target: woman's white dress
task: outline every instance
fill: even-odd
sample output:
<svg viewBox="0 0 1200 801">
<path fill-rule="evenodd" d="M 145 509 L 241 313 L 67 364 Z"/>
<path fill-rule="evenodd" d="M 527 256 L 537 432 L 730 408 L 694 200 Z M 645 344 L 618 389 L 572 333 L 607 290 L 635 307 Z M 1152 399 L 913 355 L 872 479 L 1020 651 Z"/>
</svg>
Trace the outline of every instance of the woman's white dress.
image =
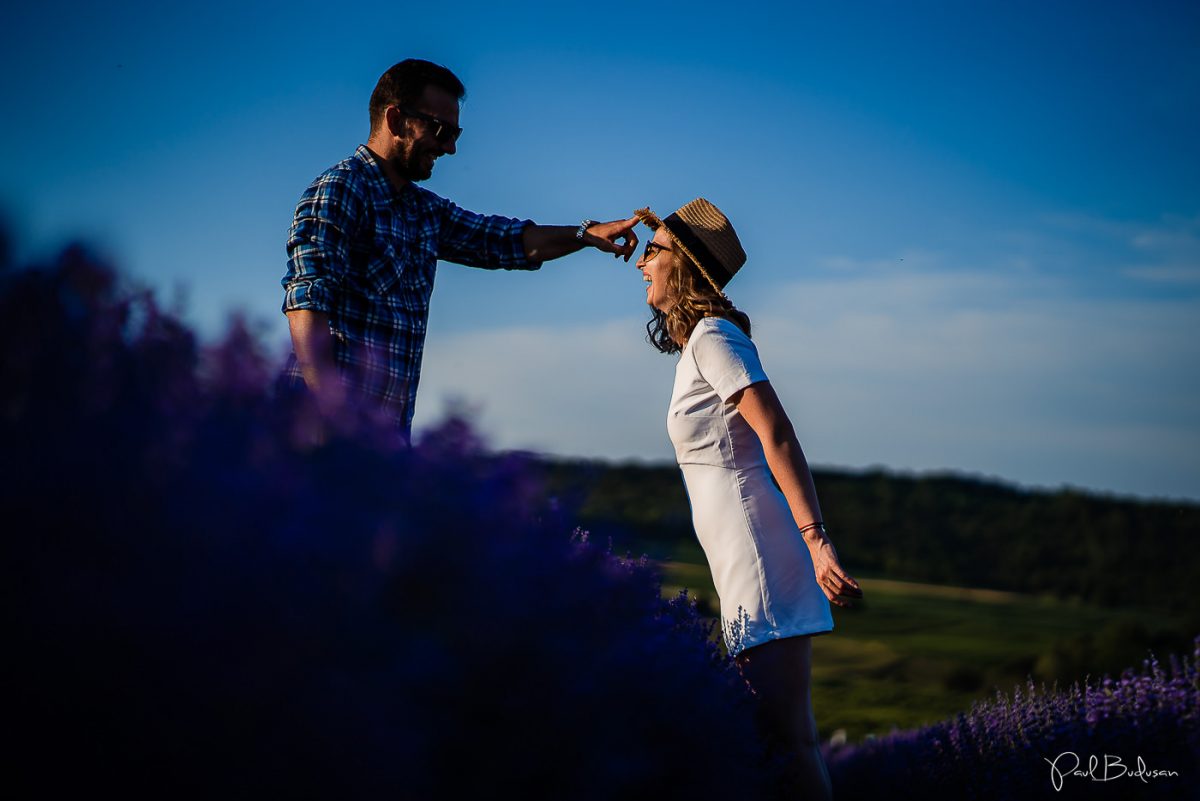
<svg viewBox="0 0 1200 801">
<path fill-rule="evenodd" d="M 743 388 L 766 379 L 754 343 L 732 321 L 711 316 L 698 322 L 679 359 L 667 425 L 690 499 L 695 530 L 709 563 L 720 602 L 723 634 L 731 654 L 775 639 L 830 631 L 834 627 L 829 603 L 816 583 L 811 558 L 783 495 L 773 483 L 759 438 L 727 399 Z"/>
</svg>

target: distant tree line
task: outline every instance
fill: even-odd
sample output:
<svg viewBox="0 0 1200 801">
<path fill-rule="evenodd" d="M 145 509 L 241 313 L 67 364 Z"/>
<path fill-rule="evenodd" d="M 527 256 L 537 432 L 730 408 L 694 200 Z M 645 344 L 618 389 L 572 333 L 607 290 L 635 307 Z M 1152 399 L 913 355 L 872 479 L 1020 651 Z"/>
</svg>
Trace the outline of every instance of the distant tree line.
<svg viewBox="0 0 1200 801">
<path fill-rule="evenodd" d="M 1200 607 L 1193 583 L 1200 573 L 1200 504 L 1113 498 L 1074 490 L 1035 491 L 957 475 L 900 476 L 877 470 L 862 473 L 816 469 L 815 476 L 824 515 L 845 564 L 858 575 L 1043 594 L 1108 606 L 1153 608 L 1188 618 L 1200 631 Z M 597 537 L 611 537 L 617 547 L 643 551 L 660 559 L 674 552 L 680 543 L 694 541 L 688 502 L 678 469 L 674 465 L 610 464 L 592 461 L 544 461 L 545 491 L 578 508 L 575 517 Z"/>
</svg>

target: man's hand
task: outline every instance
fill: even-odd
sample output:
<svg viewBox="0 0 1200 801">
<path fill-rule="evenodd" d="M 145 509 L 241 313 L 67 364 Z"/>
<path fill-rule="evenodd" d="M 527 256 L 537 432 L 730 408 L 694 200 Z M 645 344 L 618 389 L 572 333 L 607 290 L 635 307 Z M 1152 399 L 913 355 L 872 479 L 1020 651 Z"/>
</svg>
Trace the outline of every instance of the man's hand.
<svg viewBox="0 0 1200 801">
<path fill-rule="evenodd" d="M 639 241 L 632 229 L 639 223 L 639 218 L 635 216 L 628 219 L 602 223 L 596 223 L 588 228 L 583 237 L 584 243 L 606 252 L 613 253 L 614 257 L 623 257 L 627 263 L 633 255 Z"/>
<path fill-rule="evenodd" d="M 332 342 L 329 329 L 329 318 L 326 313 L 307 310 L 289 310 L 287 315 L 293 348 L 305 382 L 323 416 L 329 419 L 335 418 L 344 410 L 346 394 L 334 363 Z"/>
</svg>

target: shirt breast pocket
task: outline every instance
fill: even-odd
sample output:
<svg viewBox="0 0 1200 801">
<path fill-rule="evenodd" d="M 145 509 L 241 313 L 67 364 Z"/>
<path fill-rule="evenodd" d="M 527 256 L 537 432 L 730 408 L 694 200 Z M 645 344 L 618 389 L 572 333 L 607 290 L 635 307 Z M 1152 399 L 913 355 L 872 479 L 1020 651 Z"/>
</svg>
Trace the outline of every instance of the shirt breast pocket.
<svg viewBox="0 0 1200 801">
<path fill-rule="evenodd" d="M 394 289 L 402 276 L 402 265 L 397 257 L 396 249 L 391 241 L 377 238 L 366 261 L 365 272 L 367 287 L 372 294 L 379 295 L 386 295 Z"/>
<path fill-rule="evenodd" d="M 400 273 L 400 283 L 406 290 L 419 296 L 427 297 L 431 293 L 437 258 L 437 250 L 433 240 L 428 237 L 422 237 L 412 244 L 405 256 L 402 269 Z"/>
<path fill-rule="evenodd" d="M 429 294 L 433 286 L 433 268 L 437 261 L 437 249 L 428 237 L 415 237 L 411 240 L 393 235 L 378 235 L 366 264 L 366 282 L 374 295 L 390 295 L 400 291 L 414 291 L 419 294 Z"/>
</svg>

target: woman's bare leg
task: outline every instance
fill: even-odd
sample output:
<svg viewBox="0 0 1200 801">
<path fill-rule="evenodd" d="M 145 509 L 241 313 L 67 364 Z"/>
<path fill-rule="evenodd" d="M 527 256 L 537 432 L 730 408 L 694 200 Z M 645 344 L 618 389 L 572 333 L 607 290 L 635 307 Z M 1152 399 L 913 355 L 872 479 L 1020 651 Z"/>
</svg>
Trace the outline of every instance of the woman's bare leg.
<svg viewBox="0 0 1200 801">
<path fill-rule="evenodd" d="M 800 636 L 771 641 L 745 650 L 735 658 L 743 676 L 757 695 L 758 726 L 768 744 L 796 757 L 795 772 L 804 798 L 826 801 L 832 797 L 829 777 L 819 749 L 819 739 L 812 709 L 810 687 L 811 665 L 811 636 Z"/>
</svg>

